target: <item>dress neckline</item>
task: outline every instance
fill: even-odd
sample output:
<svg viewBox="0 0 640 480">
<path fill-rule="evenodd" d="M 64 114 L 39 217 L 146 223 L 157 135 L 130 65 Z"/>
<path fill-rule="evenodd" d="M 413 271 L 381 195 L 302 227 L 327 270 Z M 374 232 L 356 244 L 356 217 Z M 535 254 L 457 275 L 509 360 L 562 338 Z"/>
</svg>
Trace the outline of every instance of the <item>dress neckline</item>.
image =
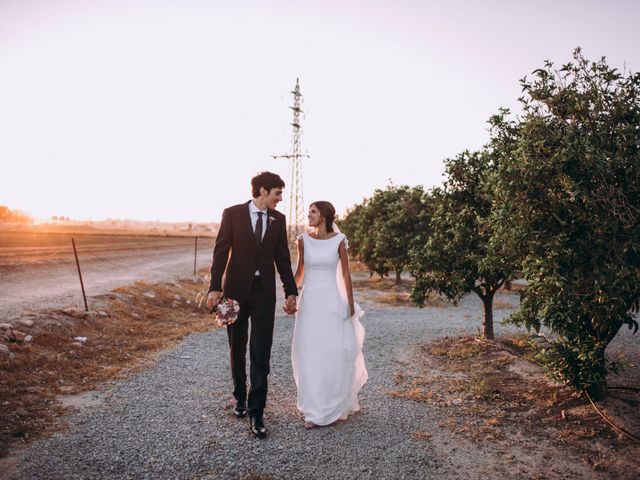
<svg viewBox="0 0 640 480">
<path fill-rule="evenodd" d="M 333 239 L 339 236 L 341 234 L 339 233 L 335 233 L 337 234 L 329 238 L 321 239 L 316 238 L 312 237 L 309 233 L 305 233 L 308 237 L 316 241 L 328 241 Z"/>
</svg>

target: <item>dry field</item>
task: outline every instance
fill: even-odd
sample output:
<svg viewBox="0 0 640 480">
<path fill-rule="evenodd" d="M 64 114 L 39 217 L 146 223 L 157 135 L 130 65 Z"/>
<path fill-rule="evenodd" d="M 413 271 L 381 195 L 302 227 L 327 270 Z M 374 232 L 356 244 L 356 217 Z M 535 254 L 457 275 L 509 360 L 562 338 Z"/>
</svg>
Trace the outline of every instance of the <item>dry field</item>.
<svg viewBox="0 0 640 480">
<path fill-rule="evenodd" d="M 79 280 L 71 242 L 74 237 L 82 271 L 85 289 L 88 296 L 102 295 L 116 288 L 128 285 L 140 280 L 153 282 L 168 281 L 193 274 L 195 246 L 195 239 L 187 237 L 164 237 L 160 236 L 14 232 L 0 232 L 0 321 L 14 321 L 30 311 L 83 304 Z M 207 268 L 210 262 L 214 239 L 206 237 L 198 238 L 197 268 Z"/>
<path fill-rule="evenodd" d="M 131 234 L 99 234 L 81 233 L 35 232 L 25 231 L 21 232 L 7 231 L 0 231 L 0 275 L 4 272 L 19 270 L 35 264 L 53 264 L 74 262 L 71 239 L 74 238 L 80 255 L 88 260 L 104 256 L 107 260 L 111 259 L 126 258 L 136 253 L 158 249 L 163 250 L 194 250 L 194 237 L 176 236 L 158 236 Z M 199 237 L 199 247 L 208 249 L 206 254 L 210 254 L 213 242 L 211 237 Z"/>
</svg>

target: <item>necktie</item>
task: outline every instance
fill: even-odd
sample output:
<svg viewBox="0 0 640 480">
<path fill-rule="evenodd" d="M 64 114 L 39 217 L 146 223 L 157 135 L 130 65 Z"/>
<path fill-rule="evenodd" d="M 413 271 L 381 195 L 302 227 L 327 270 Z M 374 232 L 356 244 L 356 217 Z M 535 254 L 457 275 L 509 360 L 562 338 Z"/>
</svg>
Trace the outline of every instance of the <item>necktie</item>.
<svg viewBox="0 0 640 480">
<path fill-rule="evenodd" d="M 263 212 L 257 212 L 258 216 L 257 222 L 256 224 L 255 231 L 256 245 L 259 247 L 261 244 L 263 227 L 262 218 Z"/>
</svg>

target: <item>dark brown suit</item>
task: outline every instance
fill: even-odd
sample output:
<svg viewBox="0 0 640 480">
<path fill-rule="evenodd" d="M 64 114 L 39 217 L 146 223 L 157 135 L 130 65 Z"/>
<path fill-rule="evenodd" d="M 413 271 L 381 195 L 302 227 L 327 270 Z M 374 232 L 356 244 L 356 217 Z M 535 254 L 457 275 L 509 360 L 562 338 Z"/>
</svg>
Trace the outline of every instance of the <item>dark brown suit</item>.
<svg viewBox="0 0 640 480">
<path fill-rule="evenodd" d="M 241 305 L 237 321 L 227 328 L 229 340 L 232 373 L 234 384 L 234 398 L 243 403 L 247 399 L 246 386 L 246 351 L 249 316 L 251 318 L 250 359 L 251 363 L 250 374 L 251 387 L 248 398 L 249 416 L 261 416 L 266 401 L 271 347 L 273 335 L 276 295 L 274 263 L 280 275 L 286 295 L 298 295 L 292 271 L 286 231 L 285 216 L 270 208 L 263 222 L 266 228 L 261 244 L 257 247 L 251 220 L 248 202 L 224 210 L 214 249 L 209 291 L 222 291 L 224 297 L 237 300 Z M 259 277 L 254 276 L 256 271 L 260 273 Z"/>
</svg>

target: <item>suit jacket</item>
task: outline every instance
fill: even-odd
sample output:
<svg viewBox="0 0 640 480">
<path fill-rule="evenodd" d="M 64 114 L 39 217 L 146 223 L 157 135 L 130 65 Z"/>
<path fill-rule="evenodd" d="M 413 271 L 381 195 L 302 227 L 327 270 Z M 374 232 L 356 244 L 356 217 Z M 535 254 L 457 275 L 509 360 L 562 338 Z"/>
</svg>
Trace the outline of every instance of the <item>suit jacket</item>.
<svg viewBox="0 0 640 480">
<path fill-rule="evenodd" d="M 249 202 L 230 207 L 224 210 L 213 253 L 209 291 L 222 291 L 224 296 L 241 302 L 246 301 L 249 295 L 256 271 L 260 272 L 261 281 L 267 300 L 275 304 L 276 297 L 275 288 L 275 263 L 284 287 L 285 295 L 298 295 L 291 266 L 290 253 L 288 247 L 285 216 L 274 210 L 268 209 L 267 218 L 263 219 L 266 229 L 260 247 L 257 246 L 249 212 Z"/>
</svg>

